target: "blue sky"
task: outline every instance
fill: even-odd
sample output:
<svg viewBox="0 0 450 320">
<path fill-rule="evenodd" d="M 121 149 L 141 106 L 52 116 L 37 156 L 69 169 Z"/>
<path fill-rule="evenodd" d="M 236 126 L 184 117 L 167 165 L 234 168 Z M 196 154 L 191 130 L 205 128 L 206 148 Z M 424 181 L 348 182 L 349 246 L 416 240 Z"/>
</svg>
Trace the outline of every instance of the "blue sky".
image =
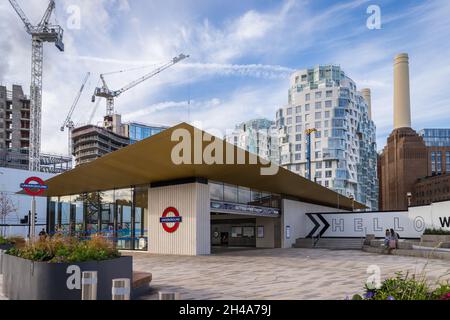
<svg viewBox="0 0 450 320">
<path fill-rule="evenodd" d="M 150 70 L 155 66 L 183 52 L 192 55 L 189 59 L 124 94 L 116 102 L 116 110 L 127 120 L 173 125 L 183 121 L 201 121 L 205 129 L 231 130 L 236 123 L 258 117 L 274 118 L 276 109 L 287 103 L 288 76 L 292 70 L 305 68 L 319 64 L 339 64 L 360 88 L 371 87 L 373 99 L 373 117 L 378 129 L 378 149 L 382 148 L 392 128 L 392 60 L 396 53 L 408 52 L 410 56 L 413 121 L 414 128 L 435 127 L 450 127 L 450 97 L 448 82 L 450 74 L 450 0 L 416 1 L 410 0 L 348 1 L 300 0 L 275 1 L 265 0 L 244 1 L 178 0 L 58 0 L 56 18 L 65 28 L 66 51 L 60 54 L 51 44 L 45 47 L 43 131 L 43 151 L 65 153 L 67 136 L 59 128 L 81 84 L 84 75 L 88 70 L 93 74 L 73 119 L 80 124 L 86 123 L 93 108 L 90 97 L 98 81 L 99 73 L 146 66 L 146 68 L 108 78 L 111 88 L 119 88 Z M 18 83 L 28 87 L 30 68 L 30 41 L 19 20 L 7 1 L 0 3 L 0 27 L 3 32 L 0 38 L 0 83 L 7 84 Z M 48 0 L 18 1 L 32 21 L 37 21 L 44 10 Z M 366 26 L 368 5 L 378 5 L 381 9 L 382 29 L 370 31 Z M 68 10 L 72 5 L 80 9 L 80 29 L 70 28 L 71 16 Z M 99 122 L 106 108 L 102 101 L 93 122 Z"/>
</svg>

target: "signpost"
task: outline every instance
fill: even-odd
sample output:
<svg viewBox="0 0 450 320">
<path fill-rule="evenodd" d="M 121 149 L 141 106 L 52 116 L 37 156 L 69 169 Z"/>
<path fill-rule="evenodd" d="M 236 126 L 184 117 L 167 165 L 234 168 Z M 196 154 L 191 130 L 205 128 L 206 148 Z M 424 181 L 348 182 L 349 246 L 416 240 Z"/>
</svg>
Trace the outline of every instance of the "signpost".
<svg viewBox="0 0 450 320">
<path fill-rule="evenodd" d="M 30 239 L 34 239 L 35 235 L 35 228 L 36 206 L 36 202 L 35 197 L 40 195 L 44 193 L 48 188 L 42 179 L 37 177 L 30 177 L 25 180 L 24 184 L 23 182 L 20 186 L 28 195 L 32 196 L 31 211 L 31 216 L 29 220 L 31 224 L 31 229 L 29 235 Z"/>
</svg>

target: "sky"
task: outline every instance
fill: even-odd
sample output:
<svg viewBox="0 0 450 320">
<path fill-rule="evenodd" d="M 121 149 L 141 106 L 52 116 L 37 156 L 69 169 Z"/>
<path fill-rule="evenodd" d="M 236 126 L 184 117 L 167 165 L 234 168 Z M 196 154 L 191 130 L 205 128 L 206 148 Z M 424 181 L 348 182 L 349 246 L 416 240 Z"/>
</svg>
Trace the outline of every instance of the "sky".
<svg viewBox="0 0 450 320">
<path fill-rule="evenodd" d="M 323 64 L 338 64 L 356 83 L 359 89 L 369 87 L 372 91 L 373 118 L 377 127 L 378 150 L 382 149 L 392 129 L 393 59 L 397 53 L 407 52 L 410 58 L 412 122 L 415 129 L 434 127 L 450 127 L 450 92 L 449 88 L 450 64 L 450 1 L 446 0 L 350 0 L 346 1 L 314 0 L 243 0 L 239 1 L 211 0 L 56 0 L 56 13 L 51 19 L 64 27 L 65 52 L 61 53 L 50 43 L 45 44 L 42 127 L 42 152 L 67 154 L 67 132 L 59 131 L 87 72 L 92 73 L 73 116 L 74 122 L 79 125 L 86 124 L 95 109 L 93 124 L 99 124 L 107 111 L 104 99 L 97 104 L 91 102 L 92 93 L 99 82 L 99 74 L 115 71 L 128 70 L 105 77 L 111 89 L 118 89 L 182 53 L 189 54 L 189 58 L 116 98 L 115 111 L 122 114 L 123 120 L 165 125 L 175 125 L 183 121 L 201 123 L 204 129 L 231 130 L 237 123 L 256 118 L 274 119 L 276 110 L 286 104 L 290 72 Z M 5 0 L 0 2 L 0 85 L 20 84 L 29 92 L 31 56 L 31 40 L 9 2 Z M 17 1 L 31 21 L 37 23 L 48 5 L 48 0 Z M 370 15 L 366 12 L 370 5 L 379 5 L 381 16 L 381 29 L 369 29 L 366 23 Z"/>
</svg>

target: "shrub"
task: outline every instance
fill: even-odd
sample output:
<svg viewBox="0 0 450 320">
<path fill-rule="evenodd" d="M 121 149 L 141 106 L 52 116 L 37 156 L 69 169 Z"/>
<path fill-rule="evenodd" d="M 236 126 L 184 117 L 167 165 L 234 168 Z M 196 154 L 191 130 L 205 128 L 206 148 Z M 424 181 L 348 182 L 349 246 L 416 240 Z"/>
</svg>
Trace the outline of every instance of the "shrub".
<svg viewBox="0 0 450 320">
<path fill-rule="evenodd" d="M 33 243 L 28 244 L 21 248 L 16 248 L 10 249 L 7 253 L 15 256 L 34 261 L 47 262 L 53 263 L 95 261 L 106 260 L 121 257 L 119 252 L 112 242 L 108 241 L 104 238 L 100 237 L 93 237 L 91 240 L 81 241 L 75 238 L 58 236 L 55 237 L 46 239 L 41 239 Z"/>
<path fill-rule="evenodd" d="M 447 281 L 446 283 L 440 283 L 433 293 L 433 299 L 436 300 L 450 300 L 450 285 Z"/>
<path fill-rule="evenodd" d="M 5 237 L 0 236 L 0 245 L 10 244 L 12 243 L 8 240 L 10 239 L 3 238 Z"/>
<path fill-rule="evenodd" d="M 424 235 L 450 235 L 450 231 L 442 229 L 427 228 L 424 232 Z"/>
<path fill-rule="evenodd" d="M 393 278 L 387 279 L 384 281 L 379 289 L 373 289 L 366 287 L 366 292 L 363 296 L 357 295 L 353 296 L 352 300 L 450 300 L 450 285 L 448 282 L 444 283 L 439 283 L 437 287 L 433 290 L 429 285 L 424 274 L 423 274 L 418 277 L 415 275 L 410 276 L 409 274 L 404 275 L 400 272 Z"/>
</svg>

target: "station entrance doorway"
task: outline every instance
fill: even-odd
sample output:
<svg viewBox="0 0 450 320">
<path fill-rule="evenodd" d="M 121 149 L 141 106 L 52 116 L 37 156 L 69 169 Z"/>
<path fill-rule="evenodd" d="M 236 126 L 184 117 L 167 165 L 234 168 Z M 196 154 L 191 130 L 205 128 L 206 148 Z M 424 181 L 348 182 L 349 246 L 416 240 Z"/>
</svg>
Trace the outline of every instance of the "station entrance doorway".
<svg viewBox="0 0 450 320">
<path fill-rule="evenodd" d="M 217 248 L 274 248 L 281 247 L 281 229 L 279 217 L 261 217 L 249 215 L 234 214 L 230 214 L 211 212 L 211 243 L 212 249 Z"/>
</svg>

